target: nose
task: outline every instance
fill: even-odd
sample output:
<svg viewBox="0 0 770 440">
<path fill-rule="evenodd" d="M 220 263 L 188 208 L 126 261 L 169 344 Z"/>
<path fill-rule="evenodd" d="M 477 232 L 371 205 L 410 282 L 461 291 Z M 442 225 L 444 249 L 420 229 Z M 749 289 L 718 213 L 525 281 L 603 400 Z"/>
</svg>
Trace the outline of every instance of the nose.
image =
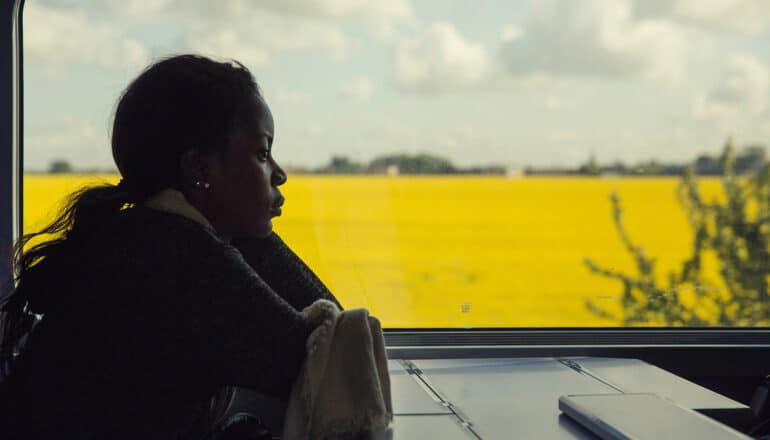
<svg viewBox="0 0 770 440">
<path fill-rule="evenodd" d="M 285 171 L 279 166 L 277 162 L 274 162 L 274 166 L 273 171 L 271 178 L 271 182 L 273 186 L 279 186 L 284 184 L 287 180 L 287 175 Z"/>
</svg>

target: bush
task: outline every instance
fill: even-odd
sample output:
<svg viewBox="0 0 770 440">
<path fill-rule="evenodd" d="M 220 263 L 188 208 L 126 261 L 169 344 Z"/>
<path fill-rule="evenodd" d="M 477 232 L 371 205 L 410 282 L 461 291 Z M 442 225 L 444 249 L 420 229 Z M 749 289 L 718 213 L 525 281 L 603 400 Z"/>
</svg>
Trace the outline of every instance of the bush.
<svg viewBox="0 0 770 440">
<path fill-rule="evenodd" d="M 679 269 L 669 272 L 667 285 L 657 283 L 655 273 L 655 259 L 645 254 L 643 248 L 632 242 L 624 226 L 620 196 L 612 194 L 611 199 L 614 221 L 621 240 L 634 259 L 637 273 L 632 275 L 605 267 L 586 257 L 584 264 L 595 274 L 617 280 L 622 284 L 621 316 L 586 299 L 586 307 L 598 316 L 619 321 L 622 325 L 711 326 L 761 326 L 770 324 L 770 298 L 768 290 L 770 270 L 770 165 L 765 161 L 755 165 L 758 171 L 753 175 L 738 176 L 735 171 L 735 149 L 729 140 L 721 157 L 721 165 L 725 200 L 706 202 L 701 196 L 694 168 L 689 166 L 678 189 L 679 201 L 686 213 L 694 235 L 692 253 Z M 721 284 L 704 280 L 703 262 L 709 252 L 719 261 Z M 685 291 L 690 295 L 685 302 L 683 296 Z"/>
<path fill-rule="evenodd" d="M 56 174 L 66 173 L 70 173 L 74 170 L 71 165 L 68 161 L 64 160 L 54 160 L 50 165 L 49 169 L 49 173 Z"/>
</svg>

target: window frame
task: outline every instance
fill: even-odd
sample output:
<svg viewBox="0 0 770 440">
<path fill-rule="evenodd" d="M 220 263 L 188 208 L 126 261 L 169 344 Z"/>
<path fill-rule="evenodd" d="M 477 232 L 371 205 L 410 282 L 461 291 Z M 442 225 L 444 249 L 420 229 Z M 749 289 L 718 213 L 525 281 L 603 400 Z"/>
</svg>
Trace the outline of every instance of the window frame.
<svg viewBox="0 0 770 440">
<path fill-rule="evenodd" d="M 686 377 L 760 377 L 770 372 L 770 328 L 502 328 L 498 329 L 388 329 L 384 331 L 390 358 L 430 358 L 537 357 L 583 356 L 625 357 L 642 359 Z M 3 18 L 0 22 L 0 152 L 0 270 L 0 277 L 7 280 L 10 275 L 9 245 L 20 236 L 22 219 L 23 183 L 23 82 L 22 17 L 24 0 L 5 0 L 0 7 Z"/>
<path fill-rule="evenodd" d="M 23 101 L 22 96 L 22 23 L 21 19 L 24 0 L 5 0 L 0 7 L 2 18 L 0 22 L 0 109 L 0 151 L 0 279 L 4 283 L 12 277 L 11 260 L 11 244 L 20 236 L 22 223 L 21 198 L 23 181 L 22 176 Z"/>
<path fill-rule="evenodd" d="M 587 356 L 641 359 L 684 377 L 747 377 L 760 378 L 770 373 L 770 330 L 763 328 L 543 328 L 506 328 L 502 329 L 422 329 L 418 330 L 398 329 L 386 329 L 384 333 L 389 357 L 412 359 Z"/>
</svg>

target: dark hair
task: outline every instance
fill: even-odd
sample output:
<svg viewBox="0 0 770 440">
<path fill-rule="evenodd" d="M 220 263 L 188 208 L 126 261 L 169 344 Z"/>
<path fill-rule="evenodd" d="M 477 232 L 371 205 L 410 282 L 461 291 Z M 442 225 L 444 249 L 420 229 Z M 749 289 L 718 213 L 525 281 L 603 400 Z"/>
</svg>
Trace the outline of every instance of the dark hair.
<svg viewBox="0 0 770 440">
<path fill-rule="evenodd" d="M 87 236 L 99 225 L 121 210 L 142 202 L 160 189 L 167 187 L 182 189 L 190 184 L 183 182 L 179 159 L 186 150 L 195 149 L 205 152 L 223 151 L 237 136 L 249 136 L 255 134 L 260 92 L 252 74 L 238 62 L 217 62 L 197 55 L 180 55 L 164 59 L 149 66 L 123 92 L 115 111 L 112 133 L 112 151 L 114 160 L 123 179 L 119 185 L 100 185 L 83 188 L 69 196 L 62 210 L 54 220 L 40 231 L 24 235 L 13 245 L 13 279 L 8 282 L 0 302 L 1 335 L 0 350 L 0 375 L 8 375 L 14 360 L 14 352 L 18 351 L 40 315 L 44 314 L 57 293 L 45 288 L 35 288 L 36 281 L 50 277 L 52 270 L 62 270 L 58 260 L 66 260 L 66 250 Z M 24 250 L 25 246 L 35 237 L 49 235 L 53 237 Z"/>
</svg>

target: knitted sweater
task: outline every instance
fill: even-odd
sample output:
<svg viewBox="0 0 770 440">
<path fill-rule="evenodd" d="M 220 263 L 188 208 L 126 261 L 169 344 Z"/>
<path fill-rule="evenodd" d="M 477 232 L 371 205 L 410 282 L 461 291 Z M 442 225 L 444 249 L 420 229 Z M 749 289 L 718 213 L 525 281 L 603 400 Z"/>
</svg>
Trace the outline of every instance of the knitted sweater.
<svg viewBox="0 0 770 440">
<path fill-rule="evenodd" d="M 182 216 L 143 207 L 128 208 L 103 225 L 86 240 L 45 262 L 18 287 L 46 293 L 34 306 L 45 314 L 34 330 L 0 404 L 0 438 L 10 434 L 10 426 L 23 426 L 24 438 L 177 438 L 192 421 L 196 411 L 219 386 L 231 385 L 247 387 L 285 399 L 304 359 L 305 343 L 311 329 L 298 312 L 320 297 L 337 301 L 305 264 L 274 234 L 265 239 L 235 240 L 231 246 L 218 238 L 210 229 Z"/>
</svg>

